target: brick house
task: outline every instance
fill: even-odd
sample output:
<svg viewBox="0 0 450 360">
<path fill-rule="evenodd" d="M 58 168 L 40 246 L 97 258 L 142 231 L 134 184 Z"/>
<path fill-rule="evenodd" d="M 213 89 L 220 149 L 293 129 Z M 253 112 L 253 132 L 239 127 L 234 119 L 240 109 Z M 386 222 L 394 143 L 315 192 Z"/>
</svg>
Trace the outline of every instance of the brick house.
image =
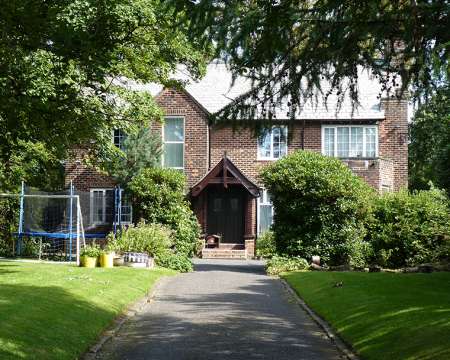
<svg viewBox="0 0 450 360">
<path fill-rule="evenodd" d="M 353 112 L 349 103 L 344 103 L 337 113 L 332 98 L 327 106 L 312 105 L 303 109 L 293 126 L 282 120 L 259 137 L 253 136 L 251 130 L 233 130 L 229 127 L 217 127 L 208 125 L 208 116 L 230 103 L 232 99 L 250 89 L 248 82 L 238 78 L 232 86 L 231 75 L 223 64 L 212 64 L 201 81 L 188 84 L 183 90 L 163 88 L 153 85 L 143 85 L 141 89 L 152 93 L 166 113 L 165 124 L 156 126 L 155 130 L 161 132 L 164 149 L 162 165 L 184 171 L 188 184 L 187 192 L 204 234 L 220 236 L 219 249 L 204 249 L 203 257 L 237 257 L 254 256 L 256 237 L 271 225 L 273 211 L 269 196 L 263 187 L 258 175 L 262 167 L 302 147 L 306 149 L 341 158 L 353 172 L 379 191 L 394 191 L 407 186 L 408 162 L 407 127 L 407 100 L 379 99 L 379 84 L 367 75 L 360 78 L 361 106 Z M 90 211 L 101 217 L 105 202 L 101 199 L 114 185 L 113 181 L 84 166 L 75 158 L 66 163 L 66 184 L 72 181 L 77 189 L 89 191 L 93 199 Z M 125 203 L 122 213 L 123 221 L 131 221 L 131 206 Z M 115 130 L 113 141 L 119 147 L 124 135 L 120 130 Z M 280 114 L 286 114 L 286 109 L 280 109 Z"/>
</svg>

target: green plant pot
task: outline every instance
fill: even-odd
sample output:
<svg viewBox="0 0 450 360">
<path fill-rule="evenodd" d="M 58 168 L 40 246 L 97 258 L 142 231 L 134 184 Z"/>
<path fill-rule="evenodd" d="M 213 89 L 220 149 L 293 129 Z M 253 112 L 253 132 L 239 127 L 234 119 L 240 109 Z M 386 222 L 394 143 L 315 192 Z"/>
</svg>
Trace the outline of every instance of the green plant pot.
<svg viewBox="0 0 450 360">
<path fill-rule="evenodd" d="M 101 254 L 100 257 L 100 266 L 103 268 L 111 268 L 115 265 L 113 263 L 114 257 L 114 253 L 108 253 L 104 254 Z"/>
<path fill-rule="evenodd" d="M 86 256 L 82 256 L 80 259 L 80 264 L 82 267 L 91 268 L 95 268 L 97 264 L 97 258 L 93 257 Z"/>
</svg>

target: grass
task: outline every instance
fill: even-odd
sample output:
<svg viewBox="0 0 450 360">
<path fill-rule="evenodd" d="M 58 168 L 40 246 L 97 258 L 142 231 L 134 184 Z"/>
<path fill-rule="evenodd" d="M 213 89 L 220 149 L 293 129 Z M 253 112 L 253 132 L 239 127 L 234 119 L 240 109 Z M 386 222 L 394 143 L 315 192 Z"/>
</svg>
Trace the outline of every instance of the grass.
<svg viewBox="0 0 450 360">
<path fill-rule="evenodd" d="M 414 274 L 327 272 L 298 272 L 286 274 L 283 276 L 312 309 L 329 322 L 345 341 L 351 344 L 358 354 L 364 359 L 396 359 L 450 359 L 450 273 Z M 333 285 L 342 281 L 342 288 Z"/>
<path fill-rule="evenodd" d="M 74 359 L 88 349 L 96 340 L 104 328 L 132 302 L 145 295 L 158 278 L 164 275 L 174 274 L 174 272 L 163 269 L 148 270 L 127 268 L 123 267 L 110 269 L 94 269 L 78 268 L 72 265 L 27 263 L 0 261 L 0 359 Z"/>
</svg>

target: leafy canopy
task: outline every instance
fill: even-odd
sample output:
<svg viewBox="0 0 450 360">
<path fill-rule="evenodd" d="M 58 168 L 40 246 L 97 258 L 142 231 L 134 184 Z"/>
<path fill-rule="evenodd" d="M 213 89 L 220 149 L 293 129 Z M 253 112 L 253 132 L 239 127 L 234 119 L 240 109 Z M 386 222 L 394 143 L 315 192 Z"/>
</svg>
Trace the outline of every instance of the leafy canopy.
<svg viewBox="0 0 450 360">
<path fill-rule="evenodd" d="M 447 193 L 450 194 L 450 91 L 450 87 L 448 86 L 440 89 L 427 105 L 425 104 L 419 108 L 414 117 L 410 127 L 410 132 L 411 142 L 409 148 L 410 182 L 411 189 L 425 189 L 429 187 L 430 180 L 435 186 L 446 189 Z"/>
<path fill-rule="evenodd" d="M 177 65 L 185 65 L 195 78 L 203 73 L 206 48 L 194 40 L 187 38 L 187 23 L 174 24 L 179 16 L 159 0 L 75 0 L 35 1 L 19 0 L 10 2 L 3 2 L 0 11 L 0 126 L 0 159 L 5 175 L 0 186 L 7 187 L 15 153 L 20 151 L 26 143 L 29 149 L 35 146 L 42 150 L 38 161 L 47 161 L 50 155 L 58 159 L 65 159 L 68 149 L 74 145 L 89 143 L 92 152 L 100 158 L 107 157 L 105 153 L 112 129 L 141 126 L 161 117 L 161 112 L 148 93 L 132 91 L 128 86 L 119 85 L 119 80 L 126 78 L 137 81 L 170 84 L 170 75 Z"/>
<path fill-rule="evenodd" d="M 255 116 L 253 103 L 262 104 L 261 117 L 271 120 L 274 116 L 273 106 L 284 100 L 291 103 L 290 117 L 306 102 L 314 99 L 318 95 L 323 95 L 325 100 L 333 92 L 341 102 L 348 95 L 357 105 L 359 68 L 370 69 L 383 85 L 382 91 L 392 90 L 400 84 L 403 90 L 412 89 L 417 98 L 431 93 L 435 85 L 447 81 L 450 73 L 449 62 L 450 40 L 449 34 L 450 14 L 448 1 L 441 0 L 431 1 L 420 0 L 416 1 L 392 0 L 375 1 L 295 0 L 202 0 L 195 1 L 172 0 L 189 20 L 192 38 L 201 39 L 205 42 L 213 41 L 216 46 L 216 55 L 226 59 L 234 73 L 247 76 L 254 82 L 253 90 L 219 113 L 219 118 L 236 119 L 250 119 Z M 325 89 L 322 80 L 331 85 L 331 89 Z"/>
</svg>

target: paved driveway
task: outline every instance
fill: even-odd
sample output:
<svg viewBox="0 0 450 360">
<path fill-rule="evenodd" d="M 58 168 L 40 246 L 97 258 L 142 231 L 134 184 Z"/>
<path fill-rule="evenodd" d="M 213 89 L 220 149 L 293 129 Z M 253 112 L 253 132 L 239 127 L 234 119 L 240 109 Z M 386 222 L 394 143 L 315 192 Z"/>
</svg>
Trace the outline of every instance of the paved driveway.
<svg viewBox="0 0 450 360">
<path fill-rule="evenodd" d="M 212 359 L 216 360 L 229 359 L 341 359 L 337 350 L 320 329 L 297 304 L 292 301 L 279 280 L 265 276 L 262 262 L 233 260 L 196 260 L 195 272 L 166 279 L 158 288 L 154 300 L 144 311 L 127 322 L 116 337 L 106 344 L 99 356 L 103 359 L 136 359 L 193 360 Z"/>
</svg>

